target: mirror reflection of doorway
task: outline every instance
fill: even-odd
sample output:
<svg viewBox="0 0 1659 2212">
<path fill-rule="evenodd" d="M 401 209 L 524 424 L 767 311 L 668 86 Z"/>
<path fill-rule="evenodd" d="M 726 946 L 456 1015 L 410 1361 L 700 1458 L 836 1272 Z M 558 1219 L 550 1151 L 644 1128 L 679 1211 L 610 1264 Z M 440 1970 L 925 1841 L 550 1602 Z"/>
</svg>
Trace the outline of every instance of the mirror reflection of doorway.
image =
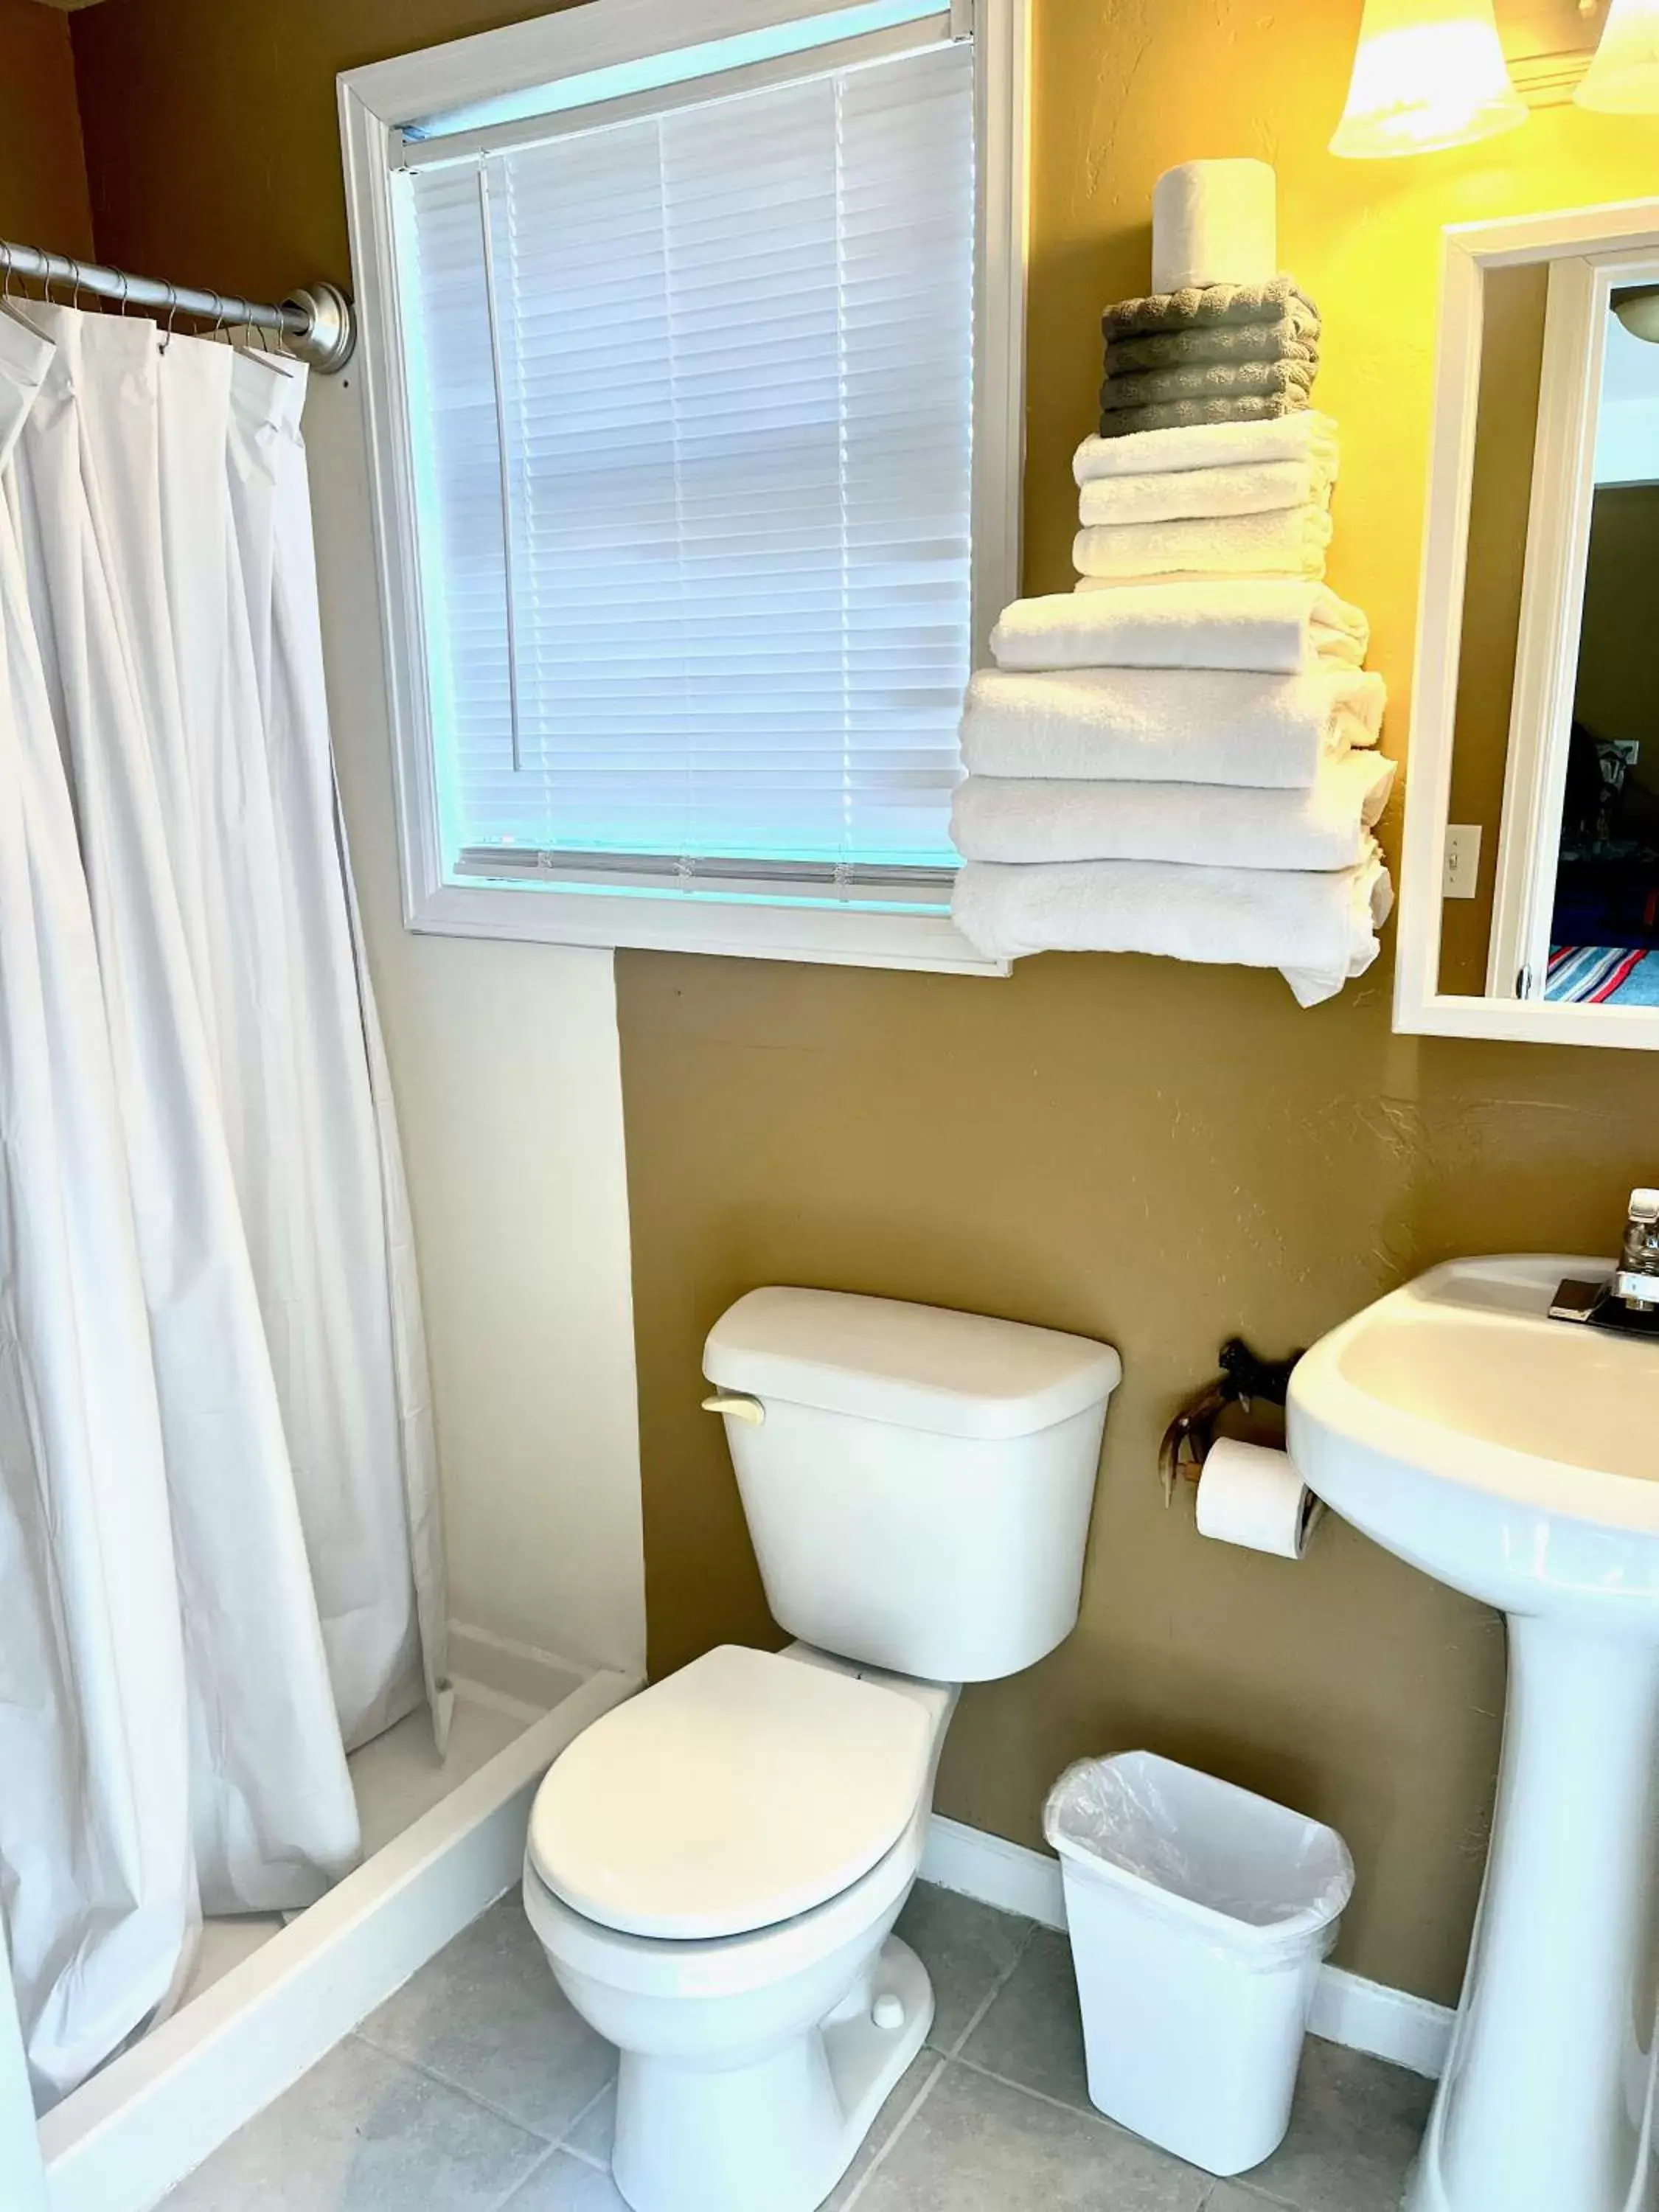
<svg viewBox="0 0 1659 2212">
<path fill-rule="evenodd" d="M 1595 456 L 1595 483 L 1545 996 L 1553 1000 L 1659 1006 L 1659 286 L 1633 286 L 1615 292 L 1611 301 Z"/>
</svg>

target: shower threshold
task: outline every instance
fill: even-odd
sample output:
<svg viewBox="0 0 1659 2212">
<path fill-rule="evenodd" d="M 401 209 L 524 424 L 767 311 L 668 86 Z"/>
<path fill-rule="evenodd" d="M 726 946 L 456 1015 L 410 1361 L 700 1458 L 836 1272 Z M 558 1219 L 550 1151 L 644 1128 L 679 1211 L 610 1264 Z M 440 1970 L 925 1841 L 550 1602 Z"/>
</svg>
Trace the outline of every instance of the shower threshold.
<svg viewBox="0 0 1659 2212">
<path fill-rule="evenodd" d="M 365 1862 L 311 1907 L 286 1919 L 259 1916 L 208 1922 L 191 1981 L 175 2011 L 46 2115 L 38 2129 L 46 2212 L 145 2212 L 243 2123 L 261 2110 L 520 1877 L 530 1805 L 541 1775 L 575 1735 L 641 1686 L 639 1676 L 609 1669 L 589 1672 L 458 1626 L 452 1644 L 456 1698 L 447 1756 L 439 1762 L 422 1709 L 350 1757 L 364 1838 Z"/>
</svg>

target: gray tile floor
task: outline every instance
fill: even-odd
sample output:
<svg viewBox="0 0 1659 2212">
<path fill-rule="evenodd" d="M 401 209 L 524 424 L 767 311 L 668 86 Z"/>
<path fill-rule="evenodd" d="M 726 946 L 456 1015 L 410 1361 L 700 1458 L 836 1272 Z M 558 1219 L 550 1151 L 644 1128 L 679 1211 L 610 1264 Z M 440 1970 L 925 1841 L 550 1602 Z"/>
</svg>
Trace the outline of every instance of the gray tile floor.
<svg viewBox="0 0 1659 2212">
<path fill-rule="evenodd" d="M 830 2207 L 837 2212 L 1394 2212 L 1428 2111 L 1430 2084 L 1380 2062 L 1310 2039 L 1291 2132 L 1275 2156 L 1242 2181 L 1220 2183 L 1115 2127 L 1088 2106 L 1075 1993 L 1064 1938 L 967 1899 L 924 1886 L 915 1892 L 899 1926 L 933 1974 L 938 2008 L 931 2040 L 895 2092 Z M 608 2175 L 614 2057 L 561 1998 L 514 1895 L 500 1901 L 166 2200 L 166 2212 L 627 2212 Z"/>
</svg>

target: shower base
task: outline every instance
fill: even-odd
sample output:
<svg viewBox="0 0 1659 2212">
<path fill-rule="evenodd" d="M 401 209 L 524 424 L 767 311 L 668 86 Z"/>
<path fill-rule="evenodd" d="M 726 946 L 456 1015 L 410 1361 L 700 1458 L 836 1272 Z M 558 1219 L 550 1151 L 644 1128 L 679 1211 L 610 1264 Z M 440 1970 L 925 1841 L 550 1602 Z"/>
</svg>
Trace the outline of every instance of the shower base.
<svg viewBox="0 0 1659 2212">
<path fill-rule="evenodd" d="M 209 1921 L 191 1982 L 177 2010 L 47 2114 L 38 2128 L 46 2212 L 145 2212 L 244 2122 L 268 2103 L 520 1876 L 530 1804 L 545 1768 L 578 1732 L 641 1686 L 639 1677 L 611 1669 L 590 1673 L 459 1626 L 451 1646 L 457 1696 L 447 1755 L 438 1761 L 425 1711 L 415 1713 L 350 1757 L 364 1837 L 365 1863 L 311 1908 L 288 1919 L 264 1917 Z"/>
</svg>

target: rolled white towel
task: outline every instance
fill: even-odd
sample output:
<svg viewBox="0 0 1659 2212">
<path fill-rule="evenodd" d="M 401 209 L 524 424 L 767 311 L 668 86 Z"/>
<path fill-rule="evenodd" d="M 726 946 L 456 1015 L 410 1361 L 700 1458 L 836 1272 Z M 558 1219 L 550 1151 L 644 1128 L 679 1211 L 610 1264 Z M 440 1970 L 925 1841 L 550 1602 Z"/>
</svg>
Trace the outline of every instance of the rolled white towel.
<svg viewBox="0 0 1659 2212">
<path fill-rule="evenodd" d="M 1379 673 L 1328 665 L 1295 677 L 1208 670 L 1085 669 L 1034 672 L 978 671 L 968 685 L 960 736 L 963 761 L 973 776 L 1084 781 L 1109 780 L 1303 790 L 1314 784 L 1322 759 L 1377 744 L 1388 694 Z"/>
<path fill-rule="evenodd" d="M 1322 461 L 1304 458 L 1086 481 L 1079 495 L 1079 520 L 1084 527 L 1154 523 L 1181 520 L 1253 514 L 1310 505 L 1328 507 L 1333 483 L 1331 471 Z"/>
<path fill-rule="evenodd" d="M 1392 886 L 1373 840 L 1365 857 L 1352 869 L 1321 873 L 1198 866 L 1154 861 L 1113 860 L 1021 866 L 970 860 L 957 874 L 951 913 L 958 928 L 988 958 L 1012 960 L 1047 951 L 1138 952 L 1208 963 L 1279 968 L 1304 1007 L 1331 997 L 1373 963 L 1379 949 L 1376 933 L 1392 907 Z"/>
<path fill-rule="evenodd" d="M 1085 439 L 1074 455 L 1073 471 L 1079 487 L 1092 481 L 1264 462 L 1322 460 L 1333 477 L 1337 474 L 1339 450 L 1337 425 L 1332 418 L 1311 409 L 1272 418 L 1236 422 L 1214 422 L 1137 432 L 1109 440 L 1093 435 Z"/>
<path fill-rule="evenodd" d="M 1335 871 L 1358 865 L 1371 847 L 1368 832 L 1381 816 L 1395 779 L 1396 764 L 1372 750 L 1322 761 L 1314 784 L 1305 788 L 1228 787 L 1182 783 L 1004 779 L 972 775 L 954 792 L 951 836 L 966 860 L 1023 864 L 1131 860 L 1255 869 Z"/>
<path fill-rule="evenodd" d="M 1268 512 L 1082 528 L 1074 538 L 1073 563 L 1081 577 L 1116 581 L 1179 575 L 1182 577 L 1286 575 L 1322 579 L 1334 526 L 1328 510 L 1309 503 Z"/>
<path fill-rule="evenodd" d="M 1258 577 L 1171 580 L 1135 585 L 1113 585 L 1013 602 L 992 630 L 991 648 L 1000 668 L 1023 670 L 1158 668 L 1300 672 L 1328 660 L 1362 666 L 1370 641 L 1365 616 L 1318 582 L 1296 578 Z"/>
</svg>

